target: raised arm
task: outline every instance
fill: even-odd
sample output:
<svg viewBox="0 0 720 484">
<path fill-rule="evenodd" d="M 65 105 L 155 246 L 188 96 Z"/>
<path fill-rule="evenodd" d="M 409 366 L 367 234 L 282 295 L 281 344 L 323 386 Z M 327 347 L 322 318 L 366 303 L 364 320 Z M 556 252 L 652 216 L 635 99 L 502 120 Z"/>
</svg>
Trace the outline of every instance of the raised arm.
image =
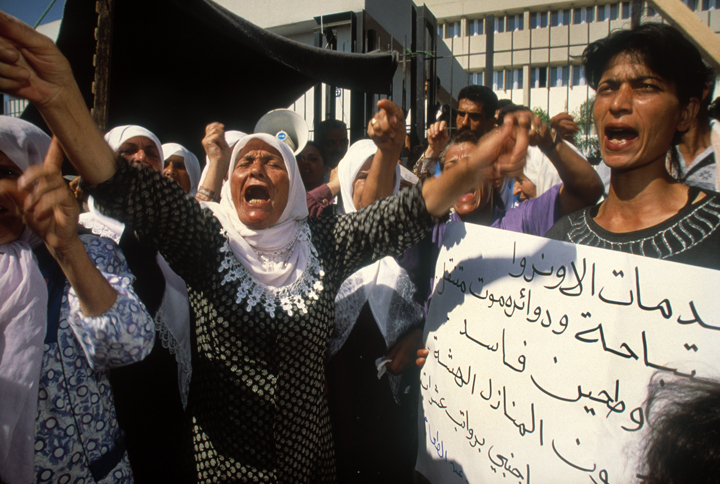
<svg viewBox="0 0 720 484">
<path fill-rule="evenodd" d="M 18 180 L 17 191 L 9 193 L 16 199 L 26 223 L 43 241 L 70 283 L 68 298 L 69 311 L 67 320 L 83 349 L 92 369 L 99 370 L 130 364 L 144 358 L 153 347 L 155 332 L 153 321 L 132 289 L 134 278 L 119 250 L 110 240 L 88 236 L 87 246 L 77 234 L 78 206 L 60 171 L 62 156 L 58 142 L 54 138 L 43 165 L 30 166 Z"/>
<path fill-rule="evenodd" d="M 395 170 L 405 141 L 405 127 L 402 109 L 390 100 L 382 99 L 377 104 L 379 109 L 375 116 L 368 125 L 368 134 L 378 148 L 368 173 L 360 202 L 360 208 L 364 207 L 379 199 L 392 195 L 393 191 Z"/>
<path fill-rule="evenodd" d="M 567 133 L 572 133 L 576 125 L 569 114 L 561 113 L 553 118 L 556 129 L 552 129 L 540 120 L 537 116 L 533 116 L 533 135 L 530 140 L 530 144 L 538 146 L 554 165 L 563 184 L 558 197 L 560 215 L 567 215 L 595 203 L 603 193 L 604 188 L 601 179 L 590 163 L 569 144 L 563 140 Z"/>
<path fill-rule="evenodd" d="M 91 116 L 73 77 L 70 65 L 51 40 L 18 20 L 0 11 L 0 91 L 30 100 L 36 106 L 51 130 L 56 136 L 70 160 L 85 180 L 92 184 L 98 184 L 110 178 L 116 171 L 115 155 L 106 142 Z"/>
<path fill-rule="evenodd" d="M 532 114 L 528 111 L 519 111 L 506 116 L 502 125 L 483 136 L 468 157 L 461 158 L 453 169 L 444 171 L 440 177 L 427 179 L 423 184 L 422 192 L 428 212 L 435 217 L 440 217 L 446 213 L 458 197 L 477 186 L 481 180 L 490 180 L 521 171 L 524 164 L 529 138 L 528 130 Z"/>
<path fill-rule="evenodd" d="M 43 165 L 30 166 L 18 180 L 17 200 L 22 203 L 24 219 L 28 226 L 43 239 L 49 251 L 57 261 L 77 295 L 82 312 L 87 316 L 93 317 L 105 313 L 115 302 L 117 294 L 87 255 L 85 248 L 77 233 L 79 211 L 77 203 L 61 176 L 62 153 L 56 139 L 53 139 Z"/>
<path fill-rule="evenodd" d="M 224 125 L 218 122 L 214 122 L 206 126 L 206 134 L 202 141 L 203 147 L 206 153 L 208 162 L 206 175 L 203 180 L 195 197 L 200 201 L 212 201 L 219 202 L 219 199 L 223 182 L 228 174 L 229 165 L 232 151 L 225 139 Z"/>
</svg>

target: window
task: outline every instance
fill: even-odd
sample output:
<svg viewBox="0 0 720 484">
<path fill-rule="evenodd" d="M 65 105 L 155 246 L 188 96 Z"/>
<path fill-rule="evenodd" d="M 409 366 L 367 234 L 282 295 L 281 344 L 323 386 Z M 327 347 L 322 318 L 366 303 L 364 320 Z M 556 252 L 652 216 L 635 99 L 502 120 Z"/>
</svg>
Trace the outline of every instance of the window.
<svg viewBox="0 0 720 484">
<path fill-rule="evenodd" d="M 495 33 L 500 33 L 505 32 L 505 17 L 503 16 L 499 16 L 495 18 L 495 24 L 494 29 Z"/>
<path fill-rule="evenodd" d="M 569 70 L 569 66 L 562 66 L 558 67 L 550 67 L 550 87 L 560 87 L 568 85 Z"/>
<path fill-rule="evenodd" d="M 623 19 L 627 19 L 631 18 L 631 10 L 630 3 L 626 2 L 621 4 L 621 18 Z"/>
<path fill-rule="evenodd" d="M 719 5 L 718 6 L 719 2 L 716 0 L 703 0 L 701 6 L 702 10 L 704 11 L 717 9 Z"/>
<path fill-rule="evenodd" d="M 599 22 L 618 19 L 618 4 L 610 4 L 606 5 L 597 5 L 597 21 Z"/>
<path fill-rule="evenodd" d="M 500 70 L 502 71 L 494 71 L 493 74 L 493 90 L 495 91 L 504 90 L 504 71 Z"/>
<path fill-rule="evenodd" d="M 547 87 L 547 70 L 544 66 L 539 68 L 530 68 L 530 88 L 543 88 Z"/>
<path fill-rule="evenodd" d="M 469 78 L 469 83 L 475 85 L 483 85 L 483 72 L 471 72 Z"/>
<path fill-rule="evenodd" d="M 445 38 L 447 39 L 455 37 L 460 37 L 461 30 L 460 26 L 460 22 L 453 22 L 445 24 Z"/>
<path fill-rule="evenodd" d="M 548 16 L 547 12 L 532 12 L 530 15 L 530 29 L 545 28 L 548 26 Z"/>
<path fill-rule="evenodd" d="M 524 19 L 522 14 L 517 15 L 511 15 L 507 17 L 507 31 L 509 32 L 517 30 L 524 30 Z"/>
<path fill-rule="evenodd" d="M 523 68 L 508 70 L 506 78 L 506 85 L 508 89 L 523 89 Z"/>
<path fill-rule="evenodd" d="M 438 38 L 442 38 L 443 36 L 443 31 L 444 25 L 442 24 L 438 24 L 437 27 L 437 32 Z"/>
<path fill-rule="evenodd" d="M 689 9 L 693 11 L 697 10 L 697 0 L 682 0 L 685 5 L 688 6 Z"/>
<path fill-rule="evenodd" d="M 584 74 L 584 70 L 582 66 L 578 65 L 574 65 L 572 68 L 572 86 L 582 86 L 586 85 L 586 82 Z"/>
<path fill-rule="evenodd" d="M 585 7 L 583 8 L 577 8 L 573 10 L 573 24 L 577 24 L 588 23 L 593 22 L 594 18 L 594 7 Z"/>
<path fill-rule="evenodd" d="M 569 9 L 565 10 L 551 11 L 551 26 L 553 27 L 569 25 L 571 20 L 570 17 L 570 10 Z"/>
<path fill-rule="evenodd" d="M 469 19 L 468 22 L 468 36 L 479 35 L 484 35 L 484 19 Z"/>
</svg>

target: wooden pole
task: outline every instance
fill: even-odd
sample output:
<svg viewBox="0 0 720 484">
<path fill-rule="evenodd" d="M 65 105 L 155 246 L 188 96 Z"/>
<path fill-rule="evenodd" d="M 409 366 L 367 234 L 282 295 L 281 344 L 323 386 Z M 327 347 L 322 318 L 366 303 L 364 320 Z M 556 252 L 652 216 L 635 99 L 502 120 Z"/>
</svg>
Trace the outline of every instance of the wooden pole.
<svg viewBox="0 0 720 484">
<path fill-rule="evenodd" d="M 679 0 L 649 0 L 653 7 L 662 15 L 664 19 L 677 28 L 699 49 L 705 60 L 709 62 L 716 71 L 720 71 L 720 37 L 709 26 L 702 22 L 698 16 Z"/>
<path fill-rule="evenodd" d="M 94 81 L 92 87 L 92 92 L 94 96 L 92 114 L 97 124 L 102 131 L 106 131 L 109 106 L 109 91 L 113 29 L 114 0 L 96 0 L 96 11 L 98 15 L 98 24 L 95 30 L 96 50 L 93 60 L 95 70 Z"/>
</svg>

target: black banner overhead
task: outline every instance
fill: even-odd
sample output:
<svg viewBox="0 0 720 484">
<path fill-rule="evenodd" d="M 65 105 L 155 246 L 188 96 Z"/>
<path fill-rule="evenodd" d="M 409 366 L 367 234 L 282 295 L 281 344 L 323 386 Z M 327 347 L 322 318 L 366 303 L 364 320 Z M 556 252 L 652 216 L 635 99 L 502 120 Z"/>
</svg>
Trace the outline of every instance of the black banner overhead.
<svg viewBox="0 0 720 484">
<path fill-rule="evenodd" d="M 109 66 L 107 120 L 107 128 L 125 124 L 138 124 L 156 133 L 162 142 L 179 142 L 203 157 L 200 141 L 209 122 L 220 121 L 229 129 L 251 131 L 256 121 L 269 110 L 288 106 L 318 82 L 363 92 L 389 93 L 398 59 L 390 53 L 370 54 L 353 54 L 315 48 L 279 36 L 256 26 L 209 0 L 115 0 L 111 14 L 113 27 Z M 89 108 L 93 105 L 94 56 L 96 48 L 95 30 L 98 23 L 95 0 L 67 0 L 57 45 L 69 60 Z M 34 108 L 29 107 L 22 117 L 39 125 L 45 126 Z"/>
</svg>

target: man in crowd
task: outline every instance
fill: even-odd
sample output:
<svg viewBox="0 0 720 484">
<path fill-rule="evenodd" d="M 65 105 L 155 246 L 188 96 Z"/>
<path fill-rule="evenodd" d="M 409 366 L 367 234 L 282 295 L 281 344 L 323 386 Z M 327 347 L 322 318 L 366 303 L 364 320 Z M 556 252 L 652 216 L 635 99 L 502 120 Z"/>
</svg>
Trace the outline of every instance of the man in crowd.
<svg viewBox="0 0 720 484">
<path fill-rule="evenodd" d="M 475 132 L 478 136 L 482 136 L 495 127 L 495 113 L 497 109 L 498 99 L 492 90 L 484 86 L 470 85 L 460 90 L 458 97 L 459 101 L 456 119 L 456 124 L 458 132 L 467 130 Z M 447 121 L 440 121 L 430 126 L 427 133 L 428 141 L 428 147 L 415 166 L 415 173 L 422 179 L 435 174 L 438 160 L 441 152 L 450 140 L 450 131 Z"/>
<path fill-rule="evenodd" d="M 330 119 L 321 122 L 318 126 L 315 135 L 315 140 L 321 148 L 324 161 L 326 165 L 332 169 L 336 167 L 340 161 L 345 155 L 348 149 L 348 142 L 347 125 L 342 121 L 334 119 Z"/>
</svg>

